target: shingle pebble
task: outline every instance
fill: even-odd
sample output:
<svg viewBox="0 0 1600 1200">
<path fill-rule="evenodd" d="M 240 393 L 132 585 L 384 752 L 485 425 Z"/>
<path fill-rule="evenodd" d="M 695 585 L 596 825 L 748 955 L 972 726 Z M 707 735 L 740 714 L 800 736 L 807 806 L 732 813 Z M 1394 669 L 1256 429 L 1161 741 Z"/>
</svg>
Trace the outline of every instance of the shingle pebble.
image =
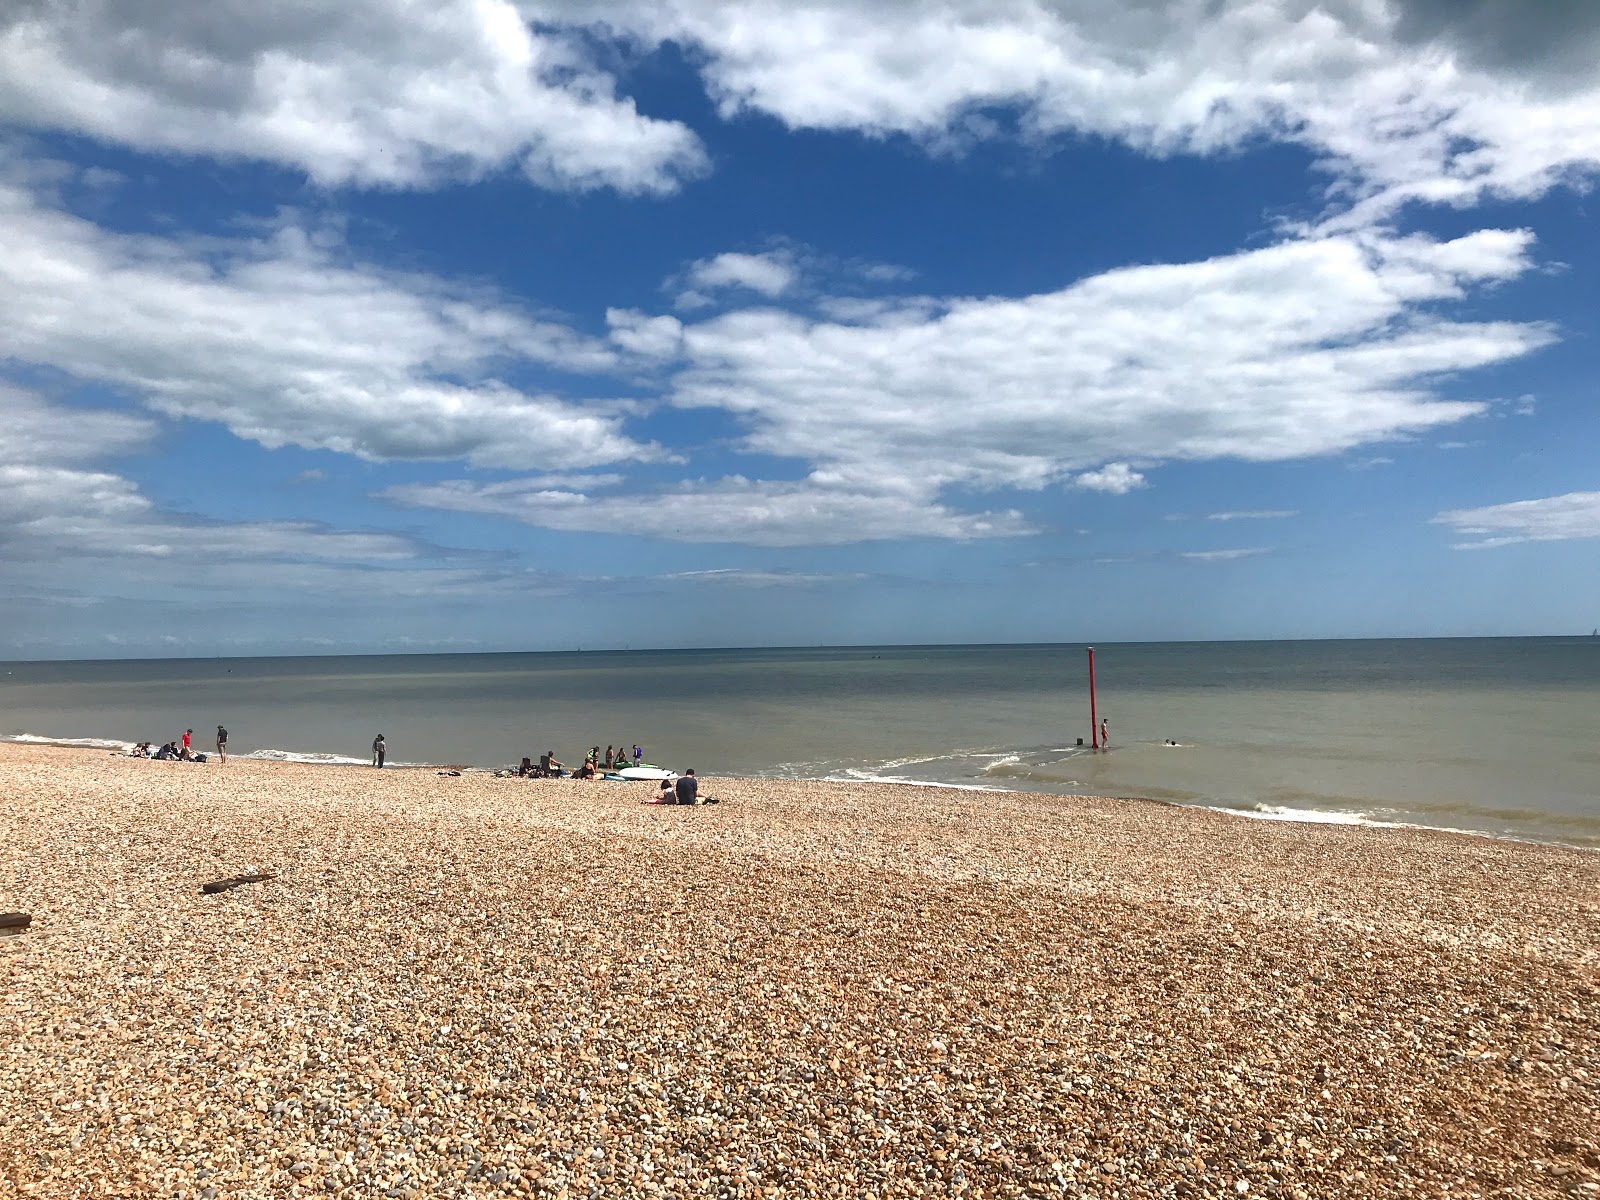
<svg viewBox="0 0 1600 1200">
<path fill-rule="evenodd" d="M 711 779 L 712 808 L 645 807 L 635 786 L 251 762 L 196 766 L 0 744 L 0 907 L 34 914 L 28 933 L 0 941 L 0 1196 L 325 1196 L 1104 1197 L 1579 1196 L 1600 1185 L 1600 859 L 1584 851 L 1417 831 L 1261 823 L 1155 804 L 906 787 Z M 202 896 L 203 881 L 270 871 L 278 878 Z"/>
</svg>

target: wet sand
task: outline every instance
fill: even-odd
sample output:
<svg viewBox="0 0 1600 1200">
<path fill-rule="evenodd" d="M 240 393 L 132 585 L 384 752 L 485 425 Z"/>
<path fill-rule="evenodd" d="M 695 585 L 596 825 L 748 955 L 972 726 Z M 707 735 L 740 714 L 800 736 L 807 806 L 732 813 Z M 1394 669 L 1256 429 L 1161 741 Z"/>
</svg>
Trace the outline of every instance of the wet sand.
<svg viewBox="0 0 1600 1200">
<path fill-rule="evenodd" d="M 1600 1196 L 1600 855 L 1433 832 L 1257 822 L 1157 804 L 892 786 L 707 779 L 715 807 L 643 806 L 649 786 L 237 761 L 226 766 L 138 761 L 98 752 L 0 744 L 0 909 L 33 913 L 30 932 L 0 940 L 0 1195 L 693 1196 Z M 200 884 L 255 868 L 279 877 L 209 896 Z"/>
</svg>

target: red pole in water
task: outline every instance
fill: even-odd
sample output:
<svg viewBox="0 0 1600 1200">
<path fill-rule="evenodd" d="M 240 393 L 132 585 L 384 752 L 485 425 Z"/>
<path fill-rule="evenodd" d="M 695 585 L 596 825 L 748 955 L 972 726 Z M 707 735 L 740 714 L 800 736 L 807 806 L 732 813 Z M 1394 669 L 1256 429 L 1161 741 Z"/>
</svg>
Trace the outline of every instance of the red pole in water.
<svg viewBox="0 0 1600 1200">
<path fill-rule="evenodd" d="M 1091 707 L 1091 738 L 1092 748 L 1099 749 L 1098 725 L 1096 707 L 1094 661 L 1094 647 L 1088 647 L 1089 684 Z"/>
</svg>

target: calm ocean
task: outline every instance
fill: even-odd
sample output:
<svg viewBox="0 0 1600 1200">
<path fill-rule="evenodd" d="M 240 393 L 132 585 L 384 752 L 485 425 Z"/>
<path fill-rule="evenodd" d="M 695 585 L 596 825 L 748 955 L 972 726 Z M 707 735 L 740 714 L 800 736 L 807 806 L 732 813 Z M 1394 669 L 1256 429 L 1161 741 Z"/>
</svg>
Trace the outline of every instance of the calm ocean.
<svg viewBox="0 0 1600 1200">
<path fill-rule="evenodd" d="M 642 743 L 647 761 L 703 774 L 881 780 L 1162 799 L 1284 819 L 1413 823 L 1600 847 L 1600 638 L 1106 644 L 1096 649 L 1100 714 L 1110 719 L 1111 750 L 1099 755 L 1078 748 L 1090 735 L 1085 650 L 1079 645 L 842 648 L 20 663 L 0 664 L 0 736 L 57 741 L 165 741 L 191 726 L 206 749 L 218 722 L 228 725 L 234 755 L 361 763 L 376 732 L 386 735 L 391 763 L 507 765 L 550 748 L 570 763 L 590 745 Z"/>
</svg>

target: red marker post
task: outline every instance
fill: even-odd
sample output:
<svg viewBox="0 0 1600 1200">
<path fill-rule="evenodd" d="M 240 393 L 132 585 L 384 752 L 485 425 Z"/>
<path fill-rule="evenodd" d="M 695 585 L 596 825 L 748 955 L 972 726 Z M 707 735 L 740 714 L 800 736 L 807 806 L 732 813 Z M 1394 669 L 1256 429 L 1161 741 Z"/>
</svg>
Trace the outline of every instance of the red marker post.
<svg viewBox="0 0 1600 1200">
<path fill-rule="evenodd" d="M 1099 729 L 1096 708 L 1094 657 L 1094 647 L 1087 647 L 1089 675 L 1089 684 L 1091 707 L 1091 738 L 1092 748 L 1099 749 Z"/>
</svg>

